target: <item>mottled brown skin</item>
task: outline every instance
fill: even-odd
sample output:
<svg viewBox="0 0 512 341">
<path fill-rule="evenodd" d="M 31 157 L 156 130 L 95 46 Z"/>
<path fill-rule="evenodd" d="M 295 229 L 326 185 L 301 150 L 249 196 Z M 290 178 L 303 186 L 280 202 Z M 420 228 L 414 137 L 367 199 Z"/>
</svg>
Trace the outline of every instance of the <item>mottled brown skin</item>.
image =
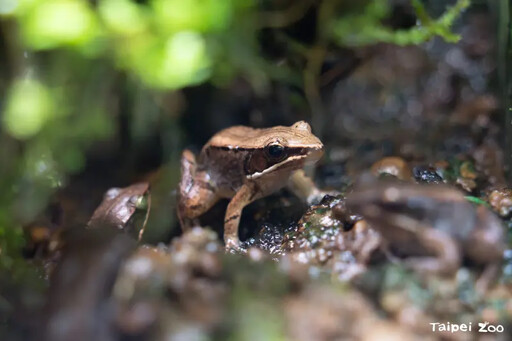
<svg viewBox="0 0 512 341">
<path fill-rule="evenodd" d="M 483 205 L 476 207 L 468 201 L 460 191 L 444 185 L 419 185 L 384 181 L 360 187 L 346 197 L 347 208 L 362 215 L 372 227 L 379 231 L 388 246 L 406 257 L 403 263 L 421 272 L 451 274 L 459 268 L 463 255 L 478 263 L 485 264 L 497 263 L 501 260 L 505 246 L 504 228 L 498 218 Z"/>
<path fill-rule="evenodd" d="M 289 127 L 283 126 L 261 129 L 239 126 L 228 128 L 214 135 L 203 148 L 197 160 L 192 152 L 185 150 L 182 155 L 181 168 L 182 175 L 179 187 L 178 215 L 183 229 L 188 229 L 198 217 L 207 211 L 219 200 L 223 198 L 231 199 L 227 207 L 224 224 L 224 238 L 227 249 L 238 248 L 238 227 L 243 207 L 254 201 L 268 195 L 287 185 L 298 195 L 309 197 L 319 192 L 311 187 L 313 183 L 305 178 L 304 173 L 299 171 L 308 163 L 315 163 L 323 153 L 323 146 L 320 140 L 312 134 L 308 123 L 300 121 Z"/>
</svg>

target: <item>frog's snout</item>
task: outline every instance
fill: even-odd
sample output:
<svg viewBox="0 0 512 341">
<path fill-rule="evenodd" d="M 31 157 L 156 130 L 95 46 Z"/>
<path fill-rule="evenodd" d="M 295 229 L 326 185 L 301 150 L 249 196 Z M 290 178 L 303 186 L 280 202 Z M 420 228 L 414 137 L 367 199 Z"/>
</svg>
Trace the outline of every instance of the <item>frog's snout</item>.
<svg viewBox="0 0 512 341">
<path fill-rule="evenodd" d="M 307 164 L 313 164 L 319 161 L 323 155 L 324 153 L 324 149 L 323 144 L 320 143 L 317 148 L 312 148 L 309 153 L 307 158 L 306 161 Z"/>
</svg>

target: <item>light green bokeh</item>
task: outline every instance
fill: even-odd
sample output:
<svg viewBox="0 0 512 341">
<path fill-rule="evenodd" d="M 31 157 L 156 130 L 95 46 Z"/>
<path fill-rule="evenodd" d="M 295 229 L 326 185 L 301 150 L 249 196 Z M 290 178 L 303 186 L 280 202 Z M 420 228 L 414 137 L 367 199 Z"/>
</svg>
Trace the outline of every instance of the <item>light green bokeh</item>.
<svg viewBox="0 0 512 341">
<path fill-rule="evenodd" d="M 9 15 L 13 14 L 18 6 L 18 1 L 16 0 L 4 0 L 0 1 L 0 15 Z"/>
<path fill-rule="evenodd" d="M 201 32 L 213 31 L 225 29 L 230 23 L 233 9 L 232 0 L 153 0 L 151 4 L 154 11 L 154 19 L 156 24 L 163 32 L 170 33 L 185 30 L 189 30 Z"/>
<path fill-rule="evenodd" d="M 44 125 L 50 116 L 52 108 L 52 98 L 47 88 L 36 80 L 30 79 L 26 79 L 15 82 L 12 86 L 8 97 L 3 119 L 7 132 L 14 137 L 21 139 L 26 139 L 38 133 Z"/>
<path fill-rule="evenodd" d="M 130 35 L 143 32 L 147 27 L 147 19 L 145 11 L 145 8 L 129 0 L 102 0 L 99 4 L 98 8 L 100 16 L 107 28 L 111 30 L 113 33 L 123 35 Z"/>
<path fill-rule="evenodd" d="M 204 38 L 196 32 L 185 31 L 177 33 L 167 39 L 153 36 L 147 36 L 142 39 L 129 39 L 121 49 L 123 50 L 119 57 L 120 65 L 134 70 L 139 77 L 149 86 L 158 88 L 173 89 L 199 83 L 209 77 L 211 61 L 207 53 L 206 44 Z"/>
<path fill-rule="evenodd" d="M 23 37 L 27 45 L 35 49 L 48 49 L 58 47 L 62 45 L 78 45 L 87 43 L 93 39 L 98 33 L 98 24 L 94 13 L 87 2 L 80 0 L 48 0 L 34 5 L 31 8 L 21 15 Z"/>
</svg>

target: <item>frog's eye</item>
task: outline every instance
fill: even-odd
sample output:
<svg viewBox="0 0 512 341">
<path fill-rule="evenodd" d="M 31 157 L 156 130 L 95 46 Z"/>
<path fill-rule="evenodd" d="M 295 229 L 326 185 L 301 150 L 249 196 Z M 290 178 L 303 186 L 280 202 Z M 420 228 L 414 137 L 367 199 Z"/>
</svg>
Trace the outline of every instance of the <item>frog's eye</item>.
<svg viewBox="0 0 512 341">
<path fill-rule="evenodd" d="M 283 146 L 279 144 L 271 144 L 267 146 L 267 153 L 270 158 L 275 159 L 279 159 L 283 157 L 284 155 L 284 151 L 285 151 Z"/>
</svg>

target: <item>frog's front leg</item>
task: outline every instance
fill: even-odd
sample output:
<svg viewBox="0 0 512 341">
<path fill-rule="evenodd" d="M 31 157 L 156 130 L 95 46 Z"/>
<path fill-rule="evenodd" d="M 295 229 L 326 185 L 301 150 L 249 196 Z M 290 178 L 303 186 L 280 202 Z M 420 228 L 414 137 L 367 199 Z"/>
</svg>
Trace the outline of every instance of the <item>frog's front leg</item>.
<svg viewBox="0 0 512 341">
<path fill-rule="evenodd" d="M 224 238 L 226 250 L 235 249 L 235 250 L 239 248 L 239 243 L 238 228 L 243 208 L 250 203 L 258 198 L 257 195 L 257 189 L 255 185 L 251 183 L 246 183 L 239 189 L 228 205 L 226 212 L 224 223 Z"/>
<path fill-rule="evenodd" d="M 318 189 L 310 177 L 305 174 L 304 170 L 300 169 L 301 170 L 294 171 L 290 177 L 287 186 L 295 195 L 304 200 L 309 204 L 318 203 L 327 194 L 338 194 L 336 193 L 330 193 L 324 192 Z"/>
<path fill-rule="evenodd" d="M 178 217 L 183 230 L 187 230 L 194 223 L 194 219 L 198 217 L 210 209 L 219 199 L 213 187 L 209 182 L 209 175 L 205 172 L 197 172 L 197 166 L 194 154 L 190 150 L 186 150 L 182 153 L 181 164 L 181 179 L 179 187 Z"/>
<path fill-rule="evenodd" d="M 404 261 L 405 265 L 421 273 L 452 274 L 459 268 L 461 261 L 461 250 L 459 245 L 452 237 L 441 231 L 431 228 L 424 228 L 418 231 L 418 237 L 425 248 L 432 251 L 436 255 L 431 257 L 412 257 L 408 258 Z"/>
</svg>

